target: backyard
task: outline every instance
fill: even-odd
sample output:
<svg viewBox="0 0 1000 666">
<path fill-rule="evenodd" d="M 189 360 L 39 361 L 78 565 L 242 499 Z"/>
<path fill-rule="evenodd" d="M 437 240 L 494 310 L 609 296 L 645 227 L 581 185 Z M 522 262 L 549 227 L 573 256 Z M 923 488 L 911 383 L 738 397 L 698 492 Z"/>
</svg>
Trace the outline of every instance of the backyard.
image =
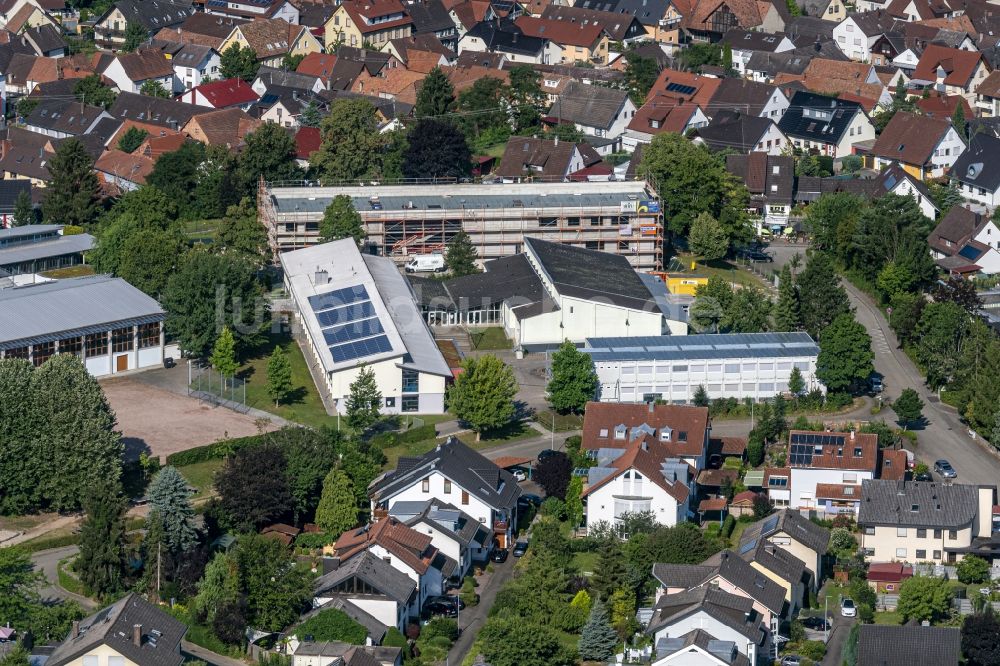
<svg viewBox="0 0 1000 666">
<path fill-rule="evenodd" d="M 511 343 L 505 335 L 502 327 L 487 327 L 489 328 L 469 329 L 469 336 L 473 349 L 478 351 L 501 350 L 506 350 L 511 348 Z"/>
</svg>

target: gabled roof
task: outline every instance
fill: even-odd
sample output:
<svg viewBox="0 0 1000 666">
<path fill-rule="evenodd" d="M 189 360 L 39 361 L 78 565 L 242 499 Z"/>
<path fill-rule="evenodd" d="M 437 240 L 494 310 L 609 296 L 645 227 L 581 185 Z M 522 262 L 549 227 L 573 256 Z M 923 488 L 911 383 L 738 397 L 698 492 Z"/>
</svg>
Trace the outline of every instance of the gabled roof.
<svg viewBox="0 0 1000 666">
<path fill-rule="evenodd" d="M 719 622 L 738 632 L 759 646 L 763 641 L 767 631 L 761 626 L 761 617 L 753 608 L 753 599 L 732 594 L 706 585 L 687 592 L 661 596 L 656 605 L 653 617 L 646 629 L 646 633 L 652 634 L 698 612 L 703 612 Z"/>
<path fill-rule="evenodd" d="M 657 25 L 658 21 L 664 18 L 672 0 L 577 0 L 574 6 L 613 13 L 631 15 L 644 25 L 648 26 Z M 672 3 L 679 6 L 679 1 Z"/>
<path fill-rule="evenodd" d="M 671 456 L 699 456 L 706 447 L 705 435 L 709 420 L 707 409 L 693 406 L 632 404 L 624 403 L 589 402 L 586 406 L 582 436 L 582 446 L 590 451 L 605 448 L 623 448 L 630 440 L 645 437 L 640 428 L 644 425 L 655 430 L 657 434 L 666 429 L 670 430 Z M 615 428 L 623 425 L 626 429 L 625 439 L 616 439 Z"/>
<path fill-rule="evenodd" d="M 403 605 L 407 604 L 413 596 L 417 588 L 416 582 L 405 574 L 370 552 L 366 551 L 342 563 L 335 570 L 325 574 L 314 582 L 314 595 L 321 597 L 330 592 L 339 584 L 353 577 L 363 581 L 386 596 Z"/>
<path fill-rule="evenodd" d="M 129 154 L 115 148 L 104 152 L 95 162 L 94 169 L 120 179 L 142 185 L 154 168 L 154 161 L 138 152 Z"/>
<path fill-rule="evenodd" d="M 586 485 L 583 496 L 587 497 L 624 473 L 633 470 L 641 473 L 650 481 L 659 487 L 678 503 L 682 504 L 688 500 L 690 490 L 688 486 L 690 467 L 678 459 L 671 458 L 670 446 L 648 438 L 641 440 L 631 440 L 622 453 L 609 462 L 599 460 L 597 468 L 604 468 L 597 474 L 593 467 L 590 478 L 594 480 Z M 684 471 L 683 478 L 677 471 Z"/>
<path fill-rule="evenodd" d="M 117 0 L 113 6 L 119 10 L 128 23 L 138 23 L 151 32 L 178 24 L 182 22 L 194 13 L 194 7 L 190 1 L 180 0 Z M 111 11 L 111 7 L 98 20 L 99 24 Z"/>
<path fill-rule="evenodd" d="M 233 29 L 240 31 L 249 46 L 255 53 L 260 61 L 288 53 L 305 28 L 298 25 L 293 25 L 281 19 L 258 18 L 253 21 L 239 26 Z"/>
<path fill-rule="evenodd" d="M 503 156 L 496 171 L 497 175 L 510 178 L 519 178 L 526 173 L 563 177 L 568 176 L 570 163 L 577 152 L 577 144 L 569 141 L 559 141 L 530 137 L 515 137 L 508 139 Z"/>
<path fill-rule="evenodd" d="M 783 93 L 776 86 L 741 78 L 724 78 L 711 97 L 711 104 L 714 109 L 734 111 L 753 116 L 759 116 L 773 96 L 778 95 L 783 97 Z"/>
<path fill-rule="evenodd" d="M 200 93 L 212 107 L 219 109 L 240 106 L 255 102 L 260 98 L 252 87 L 240 78 L 231 78 L 205 83 L 190 89 L 191 93 Z"/>
<path fill-rule="evenodd" d="M 880 453 L 881 457 L 880 471 L 878 477 L 885 480 L 904 480 L 907 469 L 908 459 L 905 451 L 901 449 L 882 449 Z"/>
<path fill-rule="evenodd" d="M 1000 98 L 1000 70 L 994 70 L 988 74 L 986 78 L 980 83 L 976 89 L 977 94 L 989 97 Z"/>
<path fill-rule="evenodd" d="M 716 92 L 722 84 L 722 79 L 702 76 L 687 72 L 670 69 L 663 69 L 647 95 L 647 101 L 657 95 L 664 95 L 692 101 L 703 109 L 710 109 L 710 103 Z"/>
<path fill-rule="evenodd" d="M 827 552 L 830 536 L 830 531 L 805 518 L 795 511 L 784 509 L 773 514 L 746 527 L 740 539 L 741 546 L 754 539 L 768 539 L 777 532 L 782 532 L 792 538 L 821 555 Z"/>
<path fill-rule="evenodd" d="M 782 615 L 785 604 L 785 589 L 753 567 L 732 550 L 725 550 L 706 559 L 699 568 L 711 568 L 711 573 L 700 584 L 704 584 L 718 576 L 743 591 L 745 595 L 758 602 L 774 614 Z"/>
<path fill-rule="evenodd" d="M 270 90 L 272 86 L 279 86 L 311 92 L 315 87 L 320 77 L 296 71 L 289 71 L 265 65 L 259 68 L 255 79 L 255 83 L 259 82 L 264 85 L 265 90 Z"/>
<path fill-rule="evenodd" d="M 898 110 L 884 129 L 872 148 L 872 153 L 877 157 L 922 167 L 930 162 L 936 148 L 952 126 L 950 118 L 936 118 Z"/>
<path fill-rule="evenodd" d="M 957 107 L 961 105 L 966 118 L 972 118 L 974 115 L 973 110 L 965 98 L 959 95 L 934 95 L 916 100 L 916 105 L 925 115 L 944 119 L 952 117 Z"/>
<path fill-rule="evenodd" d="M 40 55 L 45 55 L 53 51 L 63 49 L 67 46 L 58 29 L 51 25 L 47 24 L 28 29 L 24 34 L 25 38 L 35 47 L 36 52 Z"/>
<path fill-rule="evenodd" d="M 78 135 L 85 134 L 105 112 L 103 108 L 80 103 L 77 99 L 55 98 L 46 98 L 42 97 L 33 111 L 25 120 L 24 124 L 70 135 Z"/>
<path fill-rule="evenodd" d="M 692 14 L 683 20 L 682 24 L 685 28 L 709 32 L 713 32 L 712 16 L 717 12 L 727 9 L 736 18 L 739 28 L 753 28 L 761 25 L 763 21 L 763 9 L 761 5 L 766 6 L 771 3 L 758 3 L 751 0 L 699 0 L 695 6 Z"/>
<path fill-rule="evenodd" d="M 971 138 L 967 149 L 956 161 L 949 172 L 951 177 L 965 183 L 985 189 L 989 192 L 996 192 L 1000 187 L 1000 139 L 983 133 L 976 133 Z"/>
<path fill-rule="evenodd" d="M 979 51 L 968 51 L 931 44 L 924 51 L 919 60 L 911 80 L 918 81 L 935 82 L 938 78 L 939 69 L 944 72 L 944 84 L 964 88 L 968 87 L 973 81 L 973 77 L 980 63 L 985 62 L 982 55 Z"/>
<path fill-rule="evenodd" d="M 654 662 L 658 662 L 663 659 L 683 654 L 681 658 L 685 660 L 702 658 L 696 647 L 707 654 L 705 658 L 711 660 L 697 663 L 719 663 L 728 666 L 750 666 L 750 661 L 744 654 L 740 652 L 735 642 L 718 640 L 703 629 L 695 629 L 680 636 L 674 637 L 662 637 L 656 642 Z"/>
<path fill-rule="evenodd" d="M 664 588 L 672 588 L 676 587 L 690 589 L 697 587 L 710 578 L 717 570 L 716 566 L 666 563 L 653 563 L 652 574 Z"/>
<path fill-rule="evenodd" d="M 54 153 L 51 138 L 16 126 L 10 126 L 7 131 L 7 138 L 3 155 L 0 159 L 0 171 L 12 173 L 21 176 L 48 182 L 52 176 L 47 168 L 48 161 Z"/>
<path fill-rule="evenodd" d="M 80 622 L 79 633 L 76 637 L 70 636 L 55 649 L 46 662 L 52 666 L 62 666 L 74 662 L 103 644 L 130 662 L 147 666 L 180 666 L 184 660 L 180 652 L 180 643 L 188 627 L 164 611 L 146 601 L 134 593 L 129 593 L 117 602 L 98 611 Z M 139 626 L 139 646 L 134 643 L 134 630 Z"/>
<path fill-rule="evenodd" d="M 449 478 L 462 489 L 475 496 L 492 508 L 503 511 L 512 509 L 521 493 L 520 489 L 511 473 L 498 467 L 484 456 L 453 437 L 420 457 L 414 458 L 400 458 L 396 469 L 384 474 L 369 486 L 369 496 L 377 501 L 388 500 L 396 494 L 418 482 L 433 472 L 438 472 Z"/>
<path fill-rule="evenodd" d="M 656 94 L 648 99 L 635 113 L 634 117 L 630 121 L 626 129 L 650 135 L 655 135 L 665 132 L 681 133 L 688 125 L 699 108 L 696 104 L 690 101 L 663 94 Z"/>
<path fill-rule="evenodd" d="M 875 479 L 862 481 L 862 497 L 858 518 L 859 525 L 891 525 L 943 529 L 957 529 L 970 524 L 976 519 L 978 508 L 977 486 L 965 484 L 948 484 L 932 481 L 895 481 Z"/>
<path fill-rule="evenodd" d="M 220 145 L 234 148 L 243 145 L 245 136 L 254 131 L 262 125 L 262 121 L 252 117 L 238 107 L 228 107 L 214 110 L 196 115 L 184 126 L 190 132 L 193 125 L 197 125 L 204 137 L 204 142 L 208 145 Z"/>
<path fill-rule="evenodd" d="M 749 154 L 727 155 L 726 166 L 728 171 L 744 182 L 753 197 L 763 198 L 766 202 L 774 204 L 791 204 L 793 199 L 794 177 L 794 157 L 773 156 L 763 152 L 750 152 Z"/>
<path fill-rule="evenodd" d="M 298 73 L 320 78 L 324 83 L 329 81 L 334 67 L 338 59 L 336 55 L 319 52 L 314 52 L 306 55 L 299 64 L 295 71 Z"/>
<path fill-rule="evenodd" d="M 764 118 L 739 112 L 735 113 L 718 112 L 708 125 L 695 129 L 693 135 L 701 138 L 710 149 L 720 151 L 728 149 L 747 154 L 755 150 L 762 138 L 774 123 L 770 118 Z"/>
<path fill-rule="evenodd" d="M 741 29 L 733 29 L 723 35 L 721 42 L 729 45 L 734 49 L 746 51 L 775 52 L 785 38 L 785 33 L 772 33 Z"/>
<path fill-rule="evenodd" d="M 636 18 L 628 14 L 616 13 L 578 7 L 549 4 L 541 14 L 542 18 L 580 24 L 598 24 L 610 40 L 621 41 L 646 32 Z"/>
<path fill-rule="evenodd" d="M 406 10 L 413 23 L 415 32 L 419 34 L 424 34 L 436 38 L 434 33 L 441 31 L 454 31 L 454 25 L 448 11 L 440 0 L 424 0 L 420 2 L 414 2 L 407 5 Z M 448 57 L 454 57 L 453 53 Z"/>
<path fill-rule="evenodd" d="M 857 114 L 864 112 L 860 104 L 852 101 L 847 101 L 803 91 L 797 91 L 790 101 L 790 106 L 779 122 L 779 128 L 787 135 L 827 144 L 838 144 L 847 132 Z M 817 112 L 824 114 L 826 118 L 817 117 Z"/>
<path fill-rule="evenodd" d="M 129 53 L 118 54 L 117 58 L 127 76 L 132 82 L 137 83 L 151 79 L 159 78 L 172 77 L 174 72 L 171 62 L 164 56 L 163 52 L 157 49 L 148 49 Z"/>
<path fill-rule="evenodd" d="M 419 523 L 428 523 L 460 544 L 463 548 L 470 547 L 480 548 L 489 546 L 492 538 L 488 529 L 477 520 L 454 505 L 436 500 L 428 500 L 424 502 L 397 502 L 390 506 L 390 514 L 399 518 L 411 527 Z"/>
<path fill-rule="evenodd" d="M 949 255 L 955 254 L 964 245 L 975 236 L 981 224 L 985 222 L 983 216 L 960 205 L 955 205 L 948 211 L 928 237 L 928 244 L 934 249 L 944 254 Z M 944 241 L 950 241 L 950 246 Z"/>
<path fill-rule="evenodd" d="M 871 664 L 881 666 L 912 666 L 916 664 L 934 664 L 938 666 L 958 666 L 961 654 L 961 630 L 957 627 L 949 627 L 873 625 L 861 625 L 858 637 L 857 658 L 859 664 Z"/>
<path fill-rule="evenodd" d="M 192 116 L 200 110 L 198 107 L 171 99 L 159 98 L 128 92 L 121 92 L 109 110 L 112 115 L 123 120 L 133 120 L 177 130 L 190 120 Z"/>
<path fill-rule="evenodd" d="M 390 515 L 370 525 L 344 532 L 333 545 L 333 549 L 342 562 L 368 551 L 373 546 L 378 546 L 391 553 L 419 574 L 424 574 L 430 566 L 437 554 L 437 548 L 432 546 L 430 536 L 419 533 Z"/>
<path fill-rule="evenodd" d="M 603 37 L 603 29 L 601 25 L 592 23 L 588 25 L 574 24 L 569 22 L 522 15 L 515 20 L 515 24 L 524 34 L 534 37 L 549 40 L 563 46 L 577 46 L 587 48 L 594 48 Z"/>
<path fill-rule="evenodd" d="M 790 430 L 788 435 L 789 439 L 788 463 L 791 468 L 831 469 L 841 470 L 876 471 L 878 454 L 878 435 L 871 433 L 841 432 L 819 432 Z"/>
<path fill-rule="evenodd" d="M 341 5 L 355 23 L 355 27 L 363 34 L 378 32 L 405 25 L 410 25 L 414 22 L 406 12 L 399 0 L 367 0 L 363 3 L 359 0 L 344 0 Z M 372 22 L 371 20 L 397 14 L 402 14 L 397 18 Z"/>
<path fill-rule="evenodd" d="M 482 39 L 487 50 L 493 52 L 508 53 L 535 56 L 544 50 L 546 43 L 545 39 L 522 33 L 519 27 L 509 23 L 499 28 L 491 22 L 478 22 L 465 35 Z"/>
<path fill-rule="evenodd" d="M 600 86 L 587 85 L 572 80 L 556 100 L 548 114 L 561 121 L 609 130 L 628 99 L 628 91 Z"/>
</svg>

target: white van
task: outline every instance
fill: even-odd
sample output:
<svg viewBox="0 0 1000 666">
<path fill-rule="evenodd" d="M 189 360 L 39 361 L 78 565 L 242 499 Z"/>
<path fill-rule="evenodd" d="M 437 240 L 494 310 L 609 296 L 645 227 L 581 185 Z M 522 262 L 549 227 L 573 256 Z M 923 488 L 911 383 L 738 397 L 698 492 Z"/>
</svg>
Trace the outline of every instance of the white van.
<svg viewBox="0 0 1000 666">
<path fill-rule="evenodd" d="M 418 255 L 413 257 L 406 263 L 404 268 L 407 273 L 431 272 L 444 272 L 446 268 L 444 257 L 440 254 L 428 254 L 426 255 Z"/>
</svg>

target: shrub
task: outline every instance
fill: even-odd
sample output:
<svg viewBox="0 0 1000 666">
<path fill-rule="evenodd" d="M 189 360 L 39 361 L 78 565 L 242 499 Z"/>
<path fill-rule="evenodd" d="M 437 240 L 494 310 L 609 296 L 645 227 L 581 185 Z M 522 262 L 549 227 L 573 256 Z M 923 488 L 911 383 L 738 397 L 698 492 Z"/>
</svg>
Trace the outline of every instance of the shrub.
<svg viewBox="0 0 1000 666">
<path fill-rule="evenodd" d="M 296 634 L 301 638 L 309 634 L 317 641 L 340 641 L 355 645 L 364 645 L 369 634 L 365 628 L 339 609 L 329 609 L 320 612 L 303 623 L 296 629 Z"/>
<path fill-rule="evenodd" d="M 854 549 L 857 545 L 854 537 L 847 529 L 840 527 L 836 527 L 831 531 L 830 548 L 835 551 L 849 551 Z"/>
<path fill-rule="evenodd" d="M 990 565 L 985 559 L 972 555 L 966 555 L 957 565 L 957 574 L 959 581 L 965 584 L 982 583 L 990 579 Z"/>
<path fill-rule="evenodd" d="M 565 519 L 565 502 L 557 497 L 548 497 L 542 504 L 540 508 L 542 516 L 557 518 L 557 520 L 561 520 Z"/>
<path fill-rule="evenodd" d="M 461 600 L 468 606 L 474 606 L 478 604 L 478 596 L 475 590 L 476 582 L 472 576 L 466 576 L 462 584 L 460 596 Z"/>
<path fill-rule="evenodd" d="M 243 449 L 256 447 L 265 444 L 267 440 L 261 435 L 253 435 L 245 437 L 222 440 L 211 444 L 193 448 L 171 454 L 166 458 L 166 465 L 177 467 L 225 458 L 226 456 Z"/>
<path fill-rule="evenodd" d="M 442 647 L 449 648 L 451 643 L 458 638 L 458 628 L 456 620 L 443 617 L 436 617 L 428 621 L 421 631 L 421 642 L 425 641 L 429 642 L 438 637 L 443 637 L 449 642 Z"/>
<path fill-rule="evenodd" d="M 729 538 L 732 534 L 735 528 L 736 522 L 735 518 L 731 515 L 727 515 L 723 523 L 721 530 L 721 536 L 725 538 Z"/>
<path fill-rule="evenodd" d="M 822 660 L 826 653 L 826 646 L 822 641 L 814 640 L 802 642 L 798 649 L 801 655 L 813 661 L 818 662 Z"/>
<path fill-rule="evenodd" d="M 332 542 L 332 538 L 328 535 L 322 532 L 310 532 L 306 533 L 300 533 L 295 540 L 295 546 L 307 549 L 316 549 L 321 548 L 327 544 Z"/>
</svg>

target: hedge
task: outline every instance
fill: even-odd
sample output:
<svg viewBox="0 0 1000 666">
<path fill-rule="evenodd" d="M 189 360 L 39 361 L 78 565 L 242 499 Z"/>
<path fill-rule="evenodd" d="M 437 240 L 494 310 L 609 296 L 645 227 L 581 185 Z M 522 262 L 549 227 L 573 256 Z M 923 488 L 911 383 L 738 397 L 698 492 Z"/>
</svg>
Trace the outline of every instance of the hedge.
<svg viewBox="0 0 1000 666">
<path fill-rule="evenodd" d="M 373 437 L 372 443 L 379 448 L 383 449 L 392 447 L 403 444 L 411 444 L 426 441 L 436 438 L 437 432 L 434 424 L 426 424 L 401 432 L 387 432 L 381 433 Z"/>
<path fill-rule="evenodd" d="M 260 446 L 266 442 L 265 435 L 253 435 L 245 437 L 222 440 L 211 444 L 185 450 L 168 455 L 165 464 L 177 467 L 225 458 L 229 454 L 242 449 Z"/>
<path fill-rule="evenodd" d="M 728 538 L 731 536 L 735 528 L 736 522 L 735 518 L 731 514 L 726 516 L 721 529 L 721 536 Z"/>
<path fill-rule="evenodd" d="M 52 537 L 39 537 L 23 542 L 16 547 L 30 554 L 30 553 L 73 545 L 77 545 L 80 540 L 80 535 L 76 533 Z"/>
</svg>

